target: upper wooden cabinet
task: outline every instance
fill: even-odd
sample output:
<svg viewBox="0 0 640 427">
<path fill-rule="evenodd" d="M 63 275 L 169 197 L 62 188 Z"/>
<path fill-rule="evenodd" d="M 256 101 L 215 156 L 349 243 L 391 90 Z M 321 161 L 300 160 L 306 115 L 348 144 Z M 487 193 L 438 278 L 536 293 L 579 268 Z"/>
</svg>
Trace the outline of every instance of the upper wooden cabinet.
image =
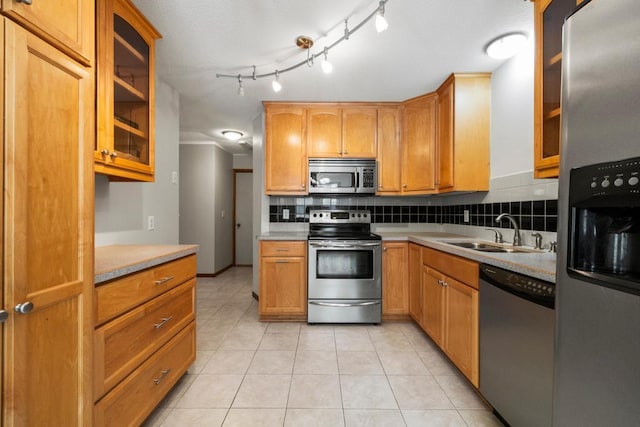
<svg viewBox="0 0 640 427">
<path fill-rule="evenodd" d="M 95 153 L 95 171 L 119 180 L 154 181 L 155 81 L 155 41 L 160 35 L 133 4 L 127 0 L 99 0 L 98 5 L 97 23 L 98 27 L 97 112 L 97 141 Z"/>
<path fill-rule="evenodd" d="M 490 83 L 491 76 L 488 72 L 477 74 L 452 74 L 437 90 L 438 101 L 437 114 L 438 118 L 437 135 L 436 185 L 438 193 L 454 191 L 489 191 L 490 159 Z"/>
<path fill-rule="evenodd" d="M 308 157 L 313 158 L 329 158 L 340 157 L 363 158 L 376 158 L 377 109 L 373 107 L 346 106 L 342 107 L 321 106 L 308 108 L 308 127 L 307 131 Z"/>
<path fill-rule="evenodd" d="M 582 0 L 536 0 L 534 10 L 535 44 L 534 114 L 534 178 L 548 178 L 557 177 L 559 173 L 559 157 L 561 144 L 560 135 L 561 111 L 560 107 L 562 56 L 562 25 L 567 14 L 572 11 Z"/>
<path fill-rule="evenodd" d="M 378 186 L 377 193 L 381 195 L 388 194 L 399 194 L 401 190 L 402 149 L 401 144 L 401 121 L 400 106 L 394 107 L 378 108 L 378 118 L 377 122 L 378 130 L 377 136 Z"/>
<path fill-rule="evenodd" d="M 402 148 L 403 159 L 402 164 L 401 192 L 405 194 L 427 194 L 435 192 L 436 112 L 437 97 L 435 93 L 431 93 L 404 102 L 402 108 L 402 125 L 403 129 Z"/>
<path fill-rule="evenodd" d="M 265 163 L 265 194 L 270 195 L 280 194 L 303 195 L 309 193 L 306 187 L 308 166 L 305 133 L 307 116 L 304 108 L 285 104 L 274 104 L 265 102 L 265 145 L 264 149 Z"/>
<path fill-rule="evenodd" d="M 29 4 L 15 0 L 1 0 L 2 13 L 26 28 L 32 33 L 40 37 L 83 65 L 92 67 L 94 60 L 94 5 L 82 0 L 65 0 L 49 1 L 35 0 Z"/>
</svg>

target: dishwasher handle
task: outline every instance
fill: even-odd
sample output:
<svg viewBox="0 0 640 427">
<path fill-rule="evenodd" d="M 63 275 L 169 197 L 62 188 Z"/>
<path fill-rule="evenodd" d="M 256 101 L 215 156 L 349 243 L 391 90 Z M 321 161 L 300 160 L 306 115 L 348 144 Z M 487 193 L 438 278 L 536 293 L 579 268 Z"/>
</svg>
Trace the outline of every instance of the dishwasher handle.
<svg viewBox="0 0 640 427">
<path fill-rule="evenodd" d="M 480 278 L 481 282 L 485 282 L 513 295 L 517 296 L 526 300 L 549 308 L 554 309 L 555 305 L 555 284 L 550 282 L 535 278 L 486 264 L 480 264 Z"/>
</svg>

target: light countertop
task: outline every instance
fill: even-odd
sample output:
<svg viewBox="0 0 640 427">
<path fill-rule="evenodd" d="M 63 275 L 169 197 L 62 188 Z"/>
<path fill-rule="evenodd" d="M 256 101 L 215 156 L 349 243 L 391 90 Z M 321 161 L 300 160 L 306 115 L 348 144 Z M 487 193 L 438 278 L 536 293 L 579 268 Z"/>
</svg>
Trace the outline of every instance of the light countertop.
<svg viewBox="0 0 640 427">
<path fill-rule="evenodd" d="M 260 235 L 259 238 L 261 240 L 270 240 L 295 241 L 302 240 L 306 241 L 308 237 L 308 232 L 268 232 Z"/>
<path fill-rule="evenodd" d="M 95 247 L 95 285 L 104 282 L 132 273 L 142 270 L 196 253 L 198 250 L 199 245 L 113 245 L 109 246 Z"/>
</svg>

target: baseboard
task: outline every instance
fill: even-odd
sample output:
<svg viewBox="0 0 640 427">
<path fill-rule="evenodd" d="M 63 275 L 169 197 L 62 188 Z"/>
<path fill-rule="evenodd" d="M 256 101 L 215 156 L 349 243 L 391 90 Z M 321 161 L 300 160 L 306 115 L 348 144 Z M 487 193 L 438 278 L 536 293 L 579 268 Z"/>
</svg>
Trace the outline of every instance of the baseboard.
<svg viewBox="0 0 640 427">
<path fill-rule="evenodd" d="M 229 269 L 233 267 L 233 265 L 231 264 L 226 267 L 214 273 L 199 273 L 195 275 L 198 277 L 215 277 L 223 273 Z"/>
</svg>

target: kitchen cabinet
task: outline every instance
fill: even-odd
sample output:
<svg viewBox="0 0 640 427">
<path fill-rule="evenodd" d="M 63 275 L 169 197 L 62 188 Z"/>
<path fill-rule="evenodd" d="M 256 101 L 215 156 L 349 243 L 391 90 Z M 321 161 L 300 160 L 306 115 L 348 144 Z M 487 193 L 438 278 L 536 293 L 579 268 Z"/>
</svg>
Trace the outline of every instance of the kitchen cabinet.
<svg viewBox="0 0 640 427">
<path fill-rule="evenodd" d="M 95 407 L 94 422 L 95 426 L 116 425 L 137 425 L 141 424 L 195 360 L 195 317 L 196 255 L 190 255 L 97 285 L 94 298 L 96 302 L 95 311 L 94 393 Z"/>
<path fill-rule="evenodd" d="M 95 3 L 98 5 L 97 17 L 98 35 L 97 42 L 98 62 L 97 77 L 97 138 L 94 155 L 95 165 L 95 172 L 108 175 L 111 179 L 135 181 L 154 181 L 155 101 L 155 40 L 161 37 L 157 31 L 129 0 L 101 0 Z"/>
<path fill-rule="evenodd" d="M 390 194 L 397 194 L 401 192 L 402 149 L 400 136 L 401 130 L 401 118 L 399 105 L 395 107 L 378 108 L 378 114 L 377 127 L 378 125 L 377 137 L 378 185 L 377 194 L 381 195 Z"/>
<path fill-rule="evenodd" d="M 382 247 L 382 314 L 387 320 L 394 317 L 405 318 L 409 312 L 409 273 L 406 267 L 408 262 L 408 242 L 383 242 Z"/>
<path fill-rule="evenodd" d="M 308 167 L 305 132 L 306 128 L 306 113 L 304 108 L 285 104 L 274 104 L 265 102 L 265 145 L 264 149 L 265 163 L 265 194 L 270 195 L 284 194 L 289 195 L 305 195 L 309 192 L 306 187 Z"/>
<path fill-rule="evenodd" d="M 490 153 L 490 73 L 456 74 L 451 75 L 437 90 L 437 143 L 435 168 L 436 172 L 435 184 L 438 193 L 454 191 L 489 191 Z"/>
<path fill-rule="evenodd" d="M 262 320 L 275 319 L 291 319 L 302 320 L 306 319 L 307 305 L 307 248 L 306 241 L 260 241 L 259 299 L 259 312 Z"/>
<path fill-rule="evenodd" d="M 402 106 L 402 126 L 403 130 L 402 147 L 402 194 L 429 194 L 435 192 L 436 119 L 437 96 L 434 92 L 404 102 Z"/>
<path fill-rule="evenodd" d="M 423 328 L 474 386 L 478 387 L 479 383 L 479 347 L 478 338 L 479 318 L 478 314 L 479 296 L 478 288 L 479 274 L 479 268 L 478 263 L 428 248 L 422 248 L 423 273 L 422 277 L 423 295 L 423 315 L 424 323 Z"/>
<path fill-rule="evenodd" d="M 2 104 L 3 172 L 0 177 L 3 187 L 2 269 L 1 300 L 8 315 L 1 328 L 2 348 L 0 359 L 2 365 L 1 424 L 6 426 L 41 425 L 91 426 L 92 353 L 93 341 L 91 322 L 93 278 L 94 194 L 92 159 L 94 140 L 94 70 L 87 64 L 93 64 L 93 1 L 34 2 L 32 6 L 3 0 L 1 12 L 12 18 L 0 17 Z M 66 38 L 58 26 L 68 29 L 67 25 L 74 27 L 73 38 Z M 40 38 L 45 30 L 50 36 Z"/>
<path fill-rule="evenodd" d="M 7 16 L 13 21 L 25 28 L 31 33 L 39 37 L 60 50 L 67 56 L 85 66 L 94 66 L 94 35 L 95 31 L 94 16 L 94 4 L 87 6 L 87 2 L 83 0 L 35 1 L 29 3 L 16 0 L 0 0 L 0 8 L 3 15 Z"/>
<path fill-rule="evenodd" d="M 423 328 L 422 304 L 423 306 L 422 293 L 422 255 L 421 246 L 413 243 L 409 243 L 408 252 L 408 264 L 409 286 L 409 313 L 411 318 Z"/>
<path fill-rule="evenodd" d="M 377 111 L 376 107 L 354 106 L 342 106 L 338 107 L 326 106 L 315 106 L 307 109 L 308 120 L 307 139 L 309 158 L 334 158 L 338 157 L 363 158 L 376 158 Z"/>
<path fill-rule="evenodd" d="M 559 170 L 561 139 L 560 134 L 561 112 L 560 106 L 561 86 L 562 52 L 562 26 L 566 15 L 572 11 L 582 0 L 537 0 L 534 5 L 535 51 L 534 104 L 534 178 L 552 178 L 558 176 Z"/>
</svg>

